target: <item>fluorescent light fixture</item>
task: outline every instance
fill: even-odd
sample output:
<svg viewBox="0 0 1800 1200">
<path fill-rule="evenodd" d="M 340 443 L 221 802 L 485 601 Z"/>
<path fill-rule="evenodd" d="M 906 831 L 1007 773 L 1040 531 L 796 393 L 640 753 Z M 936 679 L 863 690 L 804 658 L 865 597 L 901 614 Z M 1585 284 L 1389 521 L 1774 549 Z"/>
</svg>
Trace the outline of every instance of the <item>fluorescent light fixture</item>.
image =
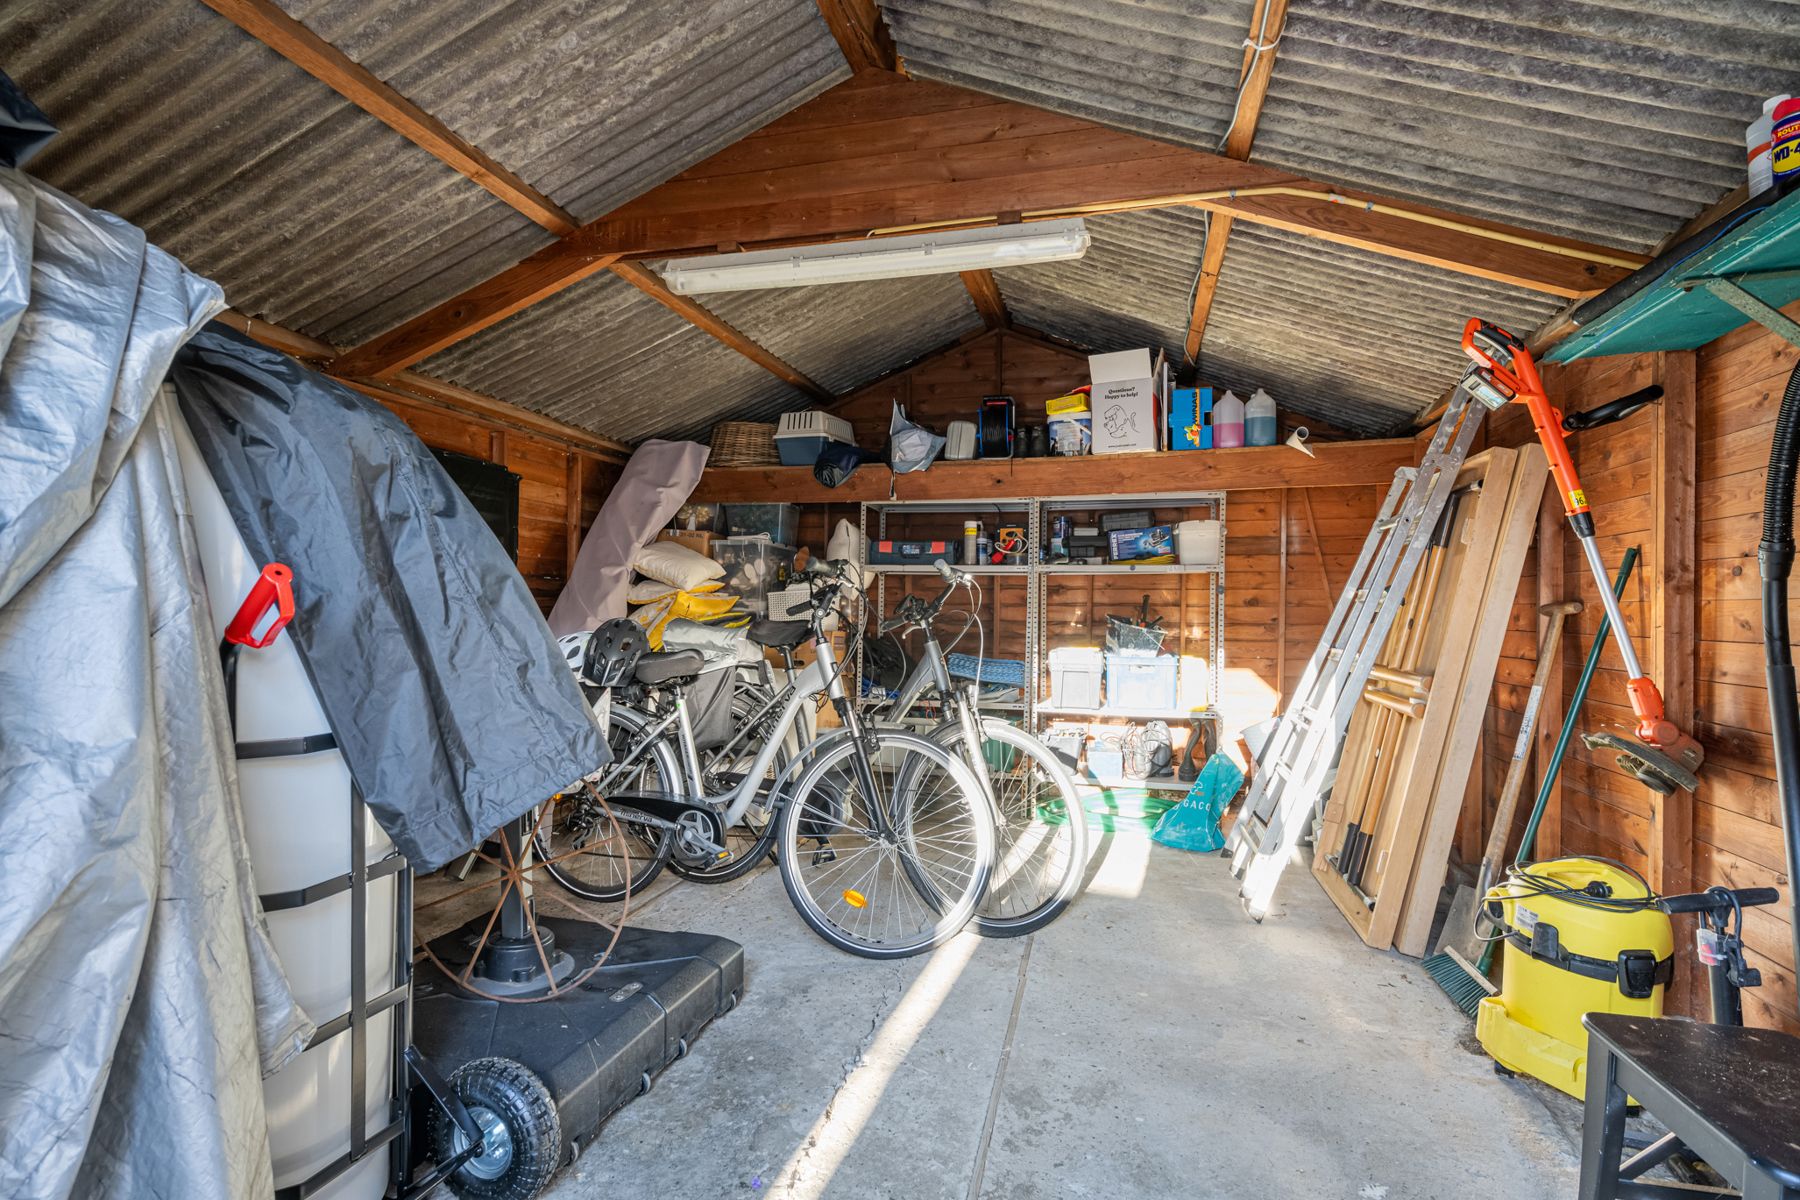
<svg viewBox="0 0 1800 1200">
<path fill-rule="evenodd" d="M 852 282 L 1008 267 L 1081 258 L 1091 241 L 1082 219 L 1072 219 L 954 230 L 780 249 L 669 260 L 659 267 L 672 293 L 688 295 Z"/>
</svg>

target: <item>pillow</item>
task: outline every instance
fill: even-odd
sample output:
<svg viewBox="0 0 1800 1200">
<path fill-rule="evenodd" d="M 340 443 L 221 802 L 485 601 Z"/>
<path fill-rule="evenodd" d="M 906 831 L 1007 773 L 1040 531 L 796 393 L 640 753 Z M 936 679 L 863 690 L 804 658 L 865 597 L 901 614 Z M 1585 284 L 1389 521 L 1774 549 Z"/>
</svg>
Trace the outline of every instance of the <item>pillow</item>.
<svg viewBox="0 0 1800 1200">
<path fill-rule="evenodd" d="M 689 548 L 674 542 L 655 542 L 638 550 L 633 562 L 634 569 L 644 575 L 683 591 L 690 591 L 707 582 L 724 577 L 725 569 L 715 561 Z"/>
<path fill-rule="evenodd" d="M 627 594 L 627 603 L 635 605 L 653 603 L 666 598 L 683 590 L 653 579 L 644 579 L 632 585 Z M 693 594 L 704 594 L 718 591 L 725 585 L 720 581 L 711 581 L 690 589 L 684 589 Z"/>
</svg>

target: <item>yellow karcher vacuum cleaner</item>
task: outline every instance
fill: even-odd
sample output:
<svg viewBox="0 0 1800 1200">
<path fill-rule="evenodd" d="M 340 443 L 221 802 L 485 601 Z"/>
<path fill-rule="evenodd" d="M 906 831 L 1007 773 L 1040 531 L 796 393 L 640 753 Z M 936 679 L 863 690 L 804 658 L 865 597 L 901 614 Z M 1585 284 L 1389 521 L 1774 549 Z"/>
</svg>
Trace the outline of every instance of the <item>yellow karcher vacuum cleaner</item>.
<svg viewBox="0 0 1800 1200">
<path fill-rule="evenodd" d="M 1584 1098 L 1588 1039 L 1581 1017 L 1594 1011 L 1660 1017 L 1673 970 L 1673 927 L 1647 882 L 1631 868 L 1611 860 L 1576 857 L 1516 866 L 1487 894 L 1483 907 L 1490 937 L 1503 939 L 1502 984 L 1499 994 L 1484 998 L 1478 1006 L 1476 1032 L 1482 1045 L 1502 1070 L 1531 1075 L 1578 1099 Z"/>
</svg>

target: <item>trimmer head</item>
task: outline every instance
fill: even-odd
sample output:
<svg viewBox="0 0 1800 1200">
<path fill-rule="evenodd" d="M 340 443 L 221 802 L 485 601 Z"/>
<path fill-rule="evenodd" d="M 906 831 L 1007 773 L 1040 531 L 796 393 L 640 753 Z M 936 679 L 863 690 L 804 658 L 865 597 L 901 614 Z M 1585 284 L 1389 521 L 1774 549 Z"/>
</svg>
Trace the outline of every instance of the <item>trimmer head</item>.
<svg viewBox="0 0 1800 1200">
<path fill-rule="evenodd" d="M 1589 733 L 1583 735 L 1583 741 L 1591 749 L 1620 751 L 1615 762 L 1623 771 L 1664 795 L 1670 795 L 1679 787 L 1694 793 L 1699 785 L 1696 773 L 1704 756 L 1701 748 L 1689 738 L 1682 739 L 1689 744 L 1674 753 L 1611 733 Z"/>
</svg>

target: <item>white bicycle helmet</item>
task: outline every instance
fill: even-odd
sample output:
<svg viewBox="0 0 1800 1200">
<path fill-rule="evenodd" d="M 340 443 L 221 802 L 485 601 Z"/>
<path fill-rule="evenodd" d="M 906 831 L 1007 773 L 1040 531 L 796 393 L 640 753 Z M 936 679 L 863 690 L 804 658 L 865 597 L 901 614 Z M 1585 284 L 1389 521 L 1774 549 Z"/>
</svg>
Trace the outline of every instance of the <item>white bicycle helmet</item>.
<svg viewBox="0 0 1800 1200">
<path fill-rule="evenodd" d="M 588 645 L 593 631 L 585 631 L 564 636 L 558 639 L 558 645 L 567 664 L 578 680 L 582 677 L 583 665 Z"/>
</svg>

